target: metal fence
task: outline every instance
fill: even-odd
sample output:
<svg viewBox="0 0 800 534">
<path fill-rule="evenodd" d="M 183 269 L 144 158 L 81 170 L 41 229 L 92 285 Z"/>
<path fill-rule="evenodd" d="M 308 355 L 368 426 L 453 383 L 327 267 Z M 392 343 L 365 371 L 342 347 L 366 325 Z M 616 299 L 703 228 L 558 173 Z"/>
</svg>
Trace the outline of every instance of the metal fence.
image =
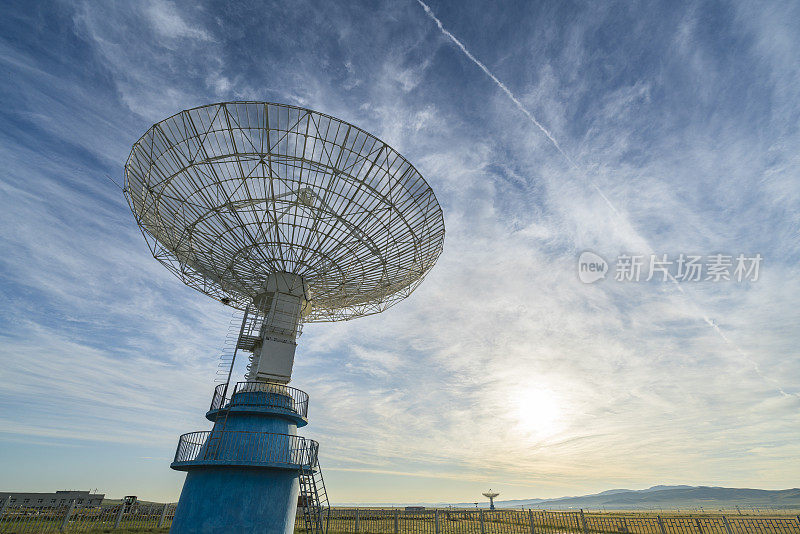
<svg viewBox="0 0 800 534">
<path fill-rule="evenodd" d="M 666 515 L 661 516 L 643 513 L 585 513 L 581 511 L 558 512 L 537 510 L 461 510 L 447 509 L 412 511 L 393 509 L 373 509 L 333 508 L 328 523 L 327 534 L 629 534 L 800 534 L 800 516 L 771 517 L 759 516 L 721 515 L 688 516 Z M 98 508 L 82 508 L 74 505 L 33 509 L 9 504 L 0 507 L 0 533 L 93 532 L 111 532 L 117 529 L 146 532 L 156 530 L 166 532 L 171 524 L 176 504 L 139 504 L 131 506 L 121 505 Z M 302 516 L 296 522 L 296 532 L 302 531 Z"/>
<path fill-rule="evenodd" d="M 377 509 L 353 509 L 340 508 L 332 510 L 328 526 L 328 534 L 348 533 L 359 534 L 612 534 L 800 534 L 800 517 L 793 516 L 779 517 L 710 516 L 691 517 L 670 515 L 628 514 L 569 512 L 557 512 L 537 510 L 461 510 L 446 509 L 414 511 Z"/>
<path fill-rule="evenodd" d="M 63 506 L 33 508 L 25 506 L 17 506 L 12 504 L 0 505 L 0 533 L 10 534 L 15 533 L 84 532 L 104 532 L 121 529 L 146 531 L 148 529 L 168 528 L 171 524 L 174 515 L 176 504 L 147 504 L 121 505 L 98 507 L 79 507 L 74 502 L 69 505 Z"/>
</svg>

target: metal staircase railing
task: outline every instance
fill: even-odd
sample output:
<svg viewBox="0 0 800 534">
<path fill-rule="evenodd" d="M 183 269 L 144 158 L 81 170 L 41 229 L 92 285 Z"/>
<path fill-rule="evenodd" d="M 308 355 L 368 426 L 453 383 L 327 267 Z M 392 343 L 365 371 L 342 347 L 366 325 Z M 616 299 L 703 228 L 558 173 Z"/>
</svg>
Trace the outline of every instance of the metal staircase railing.
<svg viewBox="0 0 800 534">
<path fill-rule="evenodd" d="M 257 308 L 250 306 L 247 311 L 240 334 L 237 341 L 237 349 L 241 349 L 250 352 L 252 352 L 256 344 L 259 342 L 263 325 L 266 318 L 262 311 Z"/>
<path fill-rule="evenodd" d="M 312 534 L 327 534 L 330 515 L 330 506 L 318 458 L 318 445 L 315 441 L 310 444 L 312 454 L 309 464 L 302 466 L 299 471 L 300 493 L 300 503 L 302 507 L 305 532 Z"/>
</svg>

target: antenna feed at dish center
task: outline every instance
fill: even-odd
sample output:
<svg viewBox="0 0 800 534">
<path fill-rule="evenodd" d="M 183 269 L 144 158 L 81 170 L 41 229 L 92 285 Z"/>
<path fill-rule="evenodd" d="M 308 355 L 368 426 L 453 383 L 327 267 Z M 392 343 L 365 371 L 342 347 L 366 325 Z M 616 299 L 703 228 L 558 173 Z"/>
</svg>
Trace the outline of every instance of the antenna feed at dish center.
<svg viewBox="0 0 800 534">
<path fill-rule="evenodd" d="M 290 381 L 301 321 L 309 305 L 308 294 L 302 276 L 290 273 L 279 272 L 268 275 L 263 292 L 254 297 L 253 304 L 265 318 L 259 334 L 259 339 L 253 348 L 246 376 L 247 380 L 286 383 Z"/>
</svg>

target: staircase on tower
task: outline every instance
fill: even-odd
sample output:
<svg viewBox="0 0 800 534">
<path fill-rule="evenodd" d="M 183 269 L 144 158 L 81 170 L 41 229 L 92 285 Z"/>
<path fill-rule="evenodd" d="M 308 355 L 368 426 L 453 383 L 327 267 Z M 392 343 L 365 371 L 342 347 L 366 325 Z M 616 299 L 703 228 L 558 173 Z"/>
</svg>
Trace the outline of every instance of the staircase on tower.
<svg viewBox="0 0 800 534">
<path fill-rule="evenodd" d="M 302 455 L 305 459 L 298 470 L 300 491 L 298 503 L 303 515 L 304 529 L 308 534 L 327 534 L 330 506 L 318 456 L 318 445 L 312 441 L 308 452 Z M 241 320 L 241 325 L 232 354 L 224 349 L 220 357 L 220 366 L 229 365 L 227 382 L 229 386 L 231 373 L 238 350 L 252 351 L 259 338 L 260 331 L 265 321 L 265 316 L 258 309 L 248 308 L 243 312 L 235 312 L 231 322 L 231 326 Z M 226 387 L 221 406 L 216 415 L 214 429 L 208 439 L 206 447 L 206 457 L 210 459 L 217 456 L 225 431 L 231 404 L 225 402 L 228 387 Z M 232 337 L 230 328 L 228 338 Z M 248 371 L 252 370 L 248 365 Z"/>
<path fill-rule="evenodd" d="M 299 469 L 300 491 L 300 505 L 303 513 L 304 527 L 305 531 L 310 534 L 327 534 L 327 530 L 330 513 L 330 507 L 320 465 L 319 466 L 317 446 L 312 445 L 310 462 Z"/>
</svg>

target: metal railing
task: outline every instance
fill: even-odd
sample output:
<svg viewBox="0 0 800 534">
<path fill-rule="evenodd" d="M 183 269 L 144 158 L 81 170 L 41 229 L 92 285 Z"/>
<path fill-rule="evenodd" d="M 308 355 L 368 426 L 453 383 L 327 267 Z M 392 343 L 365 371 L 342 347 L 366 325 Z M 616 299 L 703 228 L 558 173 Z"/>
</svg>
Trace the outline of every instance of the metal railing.
<svg viewBox="0 0 800 534">
<path fill-rule="evenodd" d="M 220 384 L 215 389 L 211 404 L 210 410 L 242 406 L 251 406 L 279 408 L 293 412 L 304 418 L 307 417 L 309 396 L 304 391 L 281 384 L 249 381 L 250 382 L 237 382 L 232 389 L 228 384 Z"/>
<path fill-rule="evenodd" d="M 314 465 L 318 448 L 317 442 L 295 435 L 247 431 L 201 431 L 184 434 L 180 437 L 174 460 L 173 465 L 204 463 L 225 463 L 241 465 L 255 465 L 285 466 L 292 468 Z"/>
</svg>

